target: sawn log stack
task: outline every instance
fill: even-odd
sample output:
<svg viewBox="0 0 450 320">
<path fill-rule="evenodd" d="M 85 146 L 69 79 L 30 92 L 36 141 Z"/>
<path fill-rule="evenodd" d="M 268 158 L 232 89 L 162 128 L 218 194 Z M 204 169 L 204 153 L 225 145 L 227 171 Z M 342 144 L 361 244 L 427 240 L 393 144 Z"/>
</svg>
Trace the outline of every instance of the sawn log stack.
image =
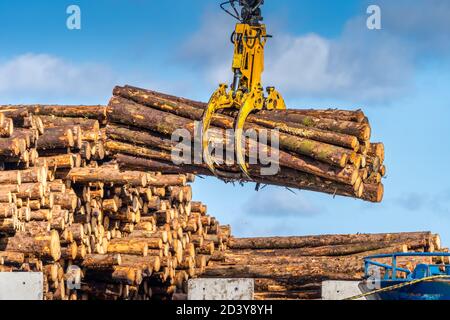
<svg viewBox="0 0 450 320">
<path fill-rule="evenodd" d="M 190 133 L 193 139 L 186 144 L 195 144 L 195 126 L 207 106 L 203 103 L 127 86 L 114 88 L 114 95 L 107 106 L 16 105 L 0 107 L 0 271 L 43 271 L 45 276 L 45 299 L 181 299 L 185 297 L 187 278 L 201 275 L 214 255 L 221 257 L 228 244 L 236 246 L 235 240 L 229 242 L 230 226 L 221 226 L 215 218 L 207 214 L 204 203 L 192 201 L 191 184 L 196 175 L 212 175 L 203 163 L 176 165 L 172 162 L 172 153 L 179 143 L 172 140 L 172 134 L 181 128 Z M 253 182 L 351 197 L 379 203 L 383 196 L 382 176 L 386 174 L 383 143 L 370 143 L 371 128 L 362 111 L 322 110 L 290 110 L 276 112 L 260 112 L 250 116 L 246 129 L 279 131 L 279 172 L 274 175 L 262 175 L 260 170 L 265 164 L 259 163 L 250 166 L 250 178 L 242 176 L 236 165 L 219 164 L 219 178 L 226 181 Z M 231 144 L 225 130 L 233 128 L 235 112 L 215 114 L 212 122 L 214 143 Z M 248 155 L 254 148 L 275 153 L 270 144 L 246 143 Z"/>
<path fill-rule="evenodd" d="M 167 174 L 159 172 L 120 170 L 117 164 L 105 154 L 105 126 L 106 106 L 82 107 L 8 107 L 0 108 L 0 115 L 4 128 L 0 144 L 0 272 L 19 271 L 42 271 L 45 275 L 44 287 L 45 299 L 166 299 L 184 295 L 186 280 L 202 272 L 214 250 L 224 250 L 224 242 L 230 234 L 229 226 L 220 226 L 215 218 L 208 215 L 206 205 L 193 201 L 190 183 L 196 178 L 193 174 Z"/>
<path fill-rule="evenodd" d="M 361 281 L 364 274 L 363 265 L 363 258 L 371 255 L 400 252 L 448 252 L 448 248 L 441 248 L 440 237 L 429 232 L 415 232 L 411 233 L 379 234 L 333 235 L 294 237 L 256 238 L 241 239 L 233 237 L 229 239 L 227 251 L 214 253 L 208 266 L 202 277 L 231 278 L 255 278 L 255 299 L 321 299 L 321 281 L 330 280 L 344 280 Z M 412 271 L 418 263 L 449 263 L 449 261 L 432 261 L 431 257 L 418 257 L 414 259 L 409 257 L 404 259 L 398 258 L 397 265 Z M 390 259 L 378 259 L 379 262 L 391 264 Z M 399 278 L 405 274 L 398 273 Z"/>
</svg>

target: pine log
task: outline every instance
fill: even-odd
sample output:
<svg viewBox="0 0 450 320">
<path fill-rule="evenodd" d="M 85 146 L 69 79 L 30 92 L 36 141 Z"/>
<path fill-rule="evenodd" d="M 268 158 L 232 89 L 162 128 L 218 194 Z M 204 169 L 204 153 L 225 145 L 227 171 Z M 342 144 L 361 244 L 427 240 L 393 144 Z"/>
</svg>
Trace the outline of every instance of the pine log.
<svg viewBox="0 0 450 320">
<path fill-rule="evenodd" d="M 68 128 L 63 127 L 61 128 L 53 128 L 47 129 L 43 135 L 38 138 L 37 145 L 38 150 L 58 149 L 63 148 L 68 148 L 73 147 L 75 142 L 72 130 Z"/>
<path fill-rule="evenodd" d="M 46 235 L 34 236 L 28 236 L 22 233 L 18 233 L 13 237 L 6 239 L 0 239 L 0 250 L 5 251 L 10 251 L 22 253 L 27 254 L 33 254 L 40 257 L 44 259 L 49 259 L 53 261 L 59 260 L 61 253 L 59 238 L 57 231 L 52 231 Z"/>
<path fill-rule="evenodd" d="M 328 109 L 324 110 L 314 109 L 297 109 L 293 110 L 286 110 L 285 112 L 296 114 L 306 115 L 315 117 L 346 121 L 361 123 L 364 123 L 367 119 L 363 111 L 361 110 L 348 110 Z M 279 110 L 275 112 L 280 112 Z"/>
<path fill-rule="evenodd" d="M 76 243 L 75 242 L 71 242 L 70 244 L 65 247 L 62 247 L 61 250 L 61 257 L 62 259 L 71 260 L 75 260 L 77 256 L 78 252 L 78 248 Z"/>
<path fill-rule="evenodd" d="M 0 138 L 0 156 L 3 157 L 17 157 L 20 155 L 21 151 L 26 151 L 21 149 L 20 143 L 21 139 L 15 138 Z"/>
<path fill-rule="evenodd" d="M 50 221 L 52 218 L 52 210 L 46 209 L 42 209 L 40 210 L 32 210 L 30 213 L 30 220 L 37 221 Z"/>
<path fill-rule="evenodd" d="M 73 156 L 70 154 L 61 154 L 61 155 L 46 157 L 39 157 L 38 162 L 37 161 L 38 166 L 42 166 L 46 165 L 50 168 L 56 168 L 60 169 L 65 168 L 71 169 L 75 165 Z"/>
<path fill-rule="evenodd" d="M 44 115 L 62 117 L 87 118 L 96 119 L 103 122 L 106 118 L 106 106 L 72 106 L 50 105 L 18 105 L 16 106 L 0 106 L 0 111 L 6 115 L 10 116 L 12 112 L 27 111 L 30 113 L 37 115 Z"/>
<path fill-rule="evenodd" d="M 154 272 L 159 272 L 160 268 L 161 268 L 160 263 L 160 257 L 158 256 L 152 256 L 150 255 L 146 257 L 142 257 L 133 255 L 123 255 L 123 265 L 126 266 L 138 266 L 143 269 L 146 276 L 150 276 Z"/>
<path fill-rule="evenodd" d="M 257 292 L 253 295 L 255 300 L 273 300 L 271 301 L 280 300 L 317 300 L 321 299 L 322 295 L 320 290 L 314 291 L 285 291 L 284 290 L 280 292 Z"/>
<path fill-rule="evenodd" d="M 10 137 L 13 133 L 14 131 L 14 127 L 13 120 L 9 118 L 5 118 L 0 120 L 0 137 L 2 138 L 6 138 Z"/>
<path fill-rule="evenodd" d="M 16 266 L 21 265 L 25 262 L 25 257 L 23 253 L 17 252 L 0 251 L 0 258 L 3 262 L 4 265 L 12 265 Z"/>
<path fill-rule="evenodd" d="M 366 201 L 369 201 L 375 203 L 379 203 L 382 201 L 384 194 L 384 185 L 381 183 L 377 184 L 364 184 L 364 191 L 362 195 L 362 199 Z"/>
<path fill-rule="evenodd" d="M 120 254 L 109 254 L 105 255 L 95 254 L 90 254 L 85 257 L 82 263 L 82 266 L 88 269 L 110 269 L 114 266 L 120 266 L 122 263 L 122 259 Z"/>
<path fill-rule="evenodd" d="M 20 179 L 22 183 L 41 183 L 46 184 L 47 180 L 47 171 L 45 166 L 41 166 L 39 167 L 35 167 L 30 169 L 24 170 L 18 172 L 20 175 L 21 179 Z"/>
<path fill-rule="evenodd" d="M 144 257 L 148 255 L 148 247 L 147 243 L 143 241 L 139 242 L 133 242 L 126 239 L 114 239 L 109 242 L 107 250 L 109 254 L 110 253 L 129 254 L 133 255 L 144 256 Z"/>
<path fill-rule="evenodd" d="M 99 121 L 95 119 L 88 119 L 85 117 L 80 118 L 68 117 L 59 117 L 52 115 L 47 116 L 43 115 L 40 118 L 46 128 L 62 127 L 73 126 L 80 126 L 83 130 L 96 131 L 100 131 Z"/>
<path fill-rule="evenodd" d="M 83 283 L 82 282 L 80 290 L 85 293 L 89 294 L 90 296 L 95 297 L 104 295 L 108 296 L 121 297 L 122 295 L 123 286 L 120 284 L 114 284 L 104 283 L 96 281 L 93 282 Z"/>
<path fill-rule="evenodd" d="M 0 171 L 0 184 L 19 184 L 20 186 L 22 179 L 21 181 L 21 176 L 20 171 Z"/>
<path fill-rule="evenodd" d="M 43 198 L 45 189 L 43 184 L 39 182 L 37 183 L 24 183 L 19 186 L 19 189 L 17 193 L 17 197 L 22 198 L 28 198 L 32 200 L 42 199 Z"/>
<path fill-rule="evenodd" d="M 343 134 L 354 136 L 363 141 L 369 140 L 371 135 L 371 129 L 369 125 L 365 123 L 357 123 L 348 121 L 344 121 L 317 117 L 292 113 L 264 111 L 259 111 L 257 116 L 267 120 L 271 120 L 275 119 L 277 120 L 298 123 L 308 127 L 324 130 L 337 132 Z"/>
<path fill-rule="evenodd" d="M 108 124 L 106 128 L 106 133 L 108 137 L 114 140 L 147 146 L 151 146 L 163 149 L 163 150 L 170 151 L 178 144 L 164 138 L 160 135 L 158 135 L 148 131 L 138 130 L 134 130 L 128 127 L 114 124 Z"/>
<path fill-rule="evenodd" d="M 142 273 L 140 269 L 135 267 L 130 267 L 114 266 L 112 271 L 106 271 L 91 269 L 86 269 L 85 280 L 90 280 L 101 281 L 111 283 L 115 283 L 133 285 L 139 285 L 142 281 Z"/>
<path fill-rule="evenodd" d="M 311 259 L 316 259 L 313 257 L 324 257 L 330 259 L 333 257 L 342 257 L 342 262 L 348 257 L 348 261 L 355 261 L 351 256 L 358 256 L 361 254 L 366 257 L 371 252 L 384 252 L 389 253 L 390 248 L 394 248 L 394 243 L 386 243 L 380 243 L 358 244 L 346 245 L 328 246 L 311 248 L 272 250 L 234 250 L 229 252 L 225 252 L 222 260 L 228 264 L 249 265 L 257 265 L 270 264 L 274 259 L 280 264 L 301 264 L 308 260 L 308 256 Z M 397 252 L 403 252 L 398 248 L 403 248 L 407 245 L 400 244 L 396 246 Z"/>
<path fill-rule="evenodd" d="M 109 183 L 121 185 L 143 186 L 144 188 L 147 184 L 147 176 L 143 173 L 139 172 L 127 171 L 124 172 L 114 171 L 107 168 L 73 168 L 69 173 L 68 177 L 72 182 L 77 183 L 90 183 L 100 181 L 105 183 Z"/>
<path fill-rule="evenodd" d="M 78 200 L 76 195 L 75 194 L 54 192 L 53 195 L 53 201 L 54 205 L 59 205 L 63 209 L 74 211 L 77 206 L 77 204 Z"/>
<path fill-rule="evenodd" d="M 426 239 L 432 239 L 432 235 L 431 232 L 412 232 L 414 233 L 370 234 L 346 235 L 328 235 L 314 236 L 292 237 L 280 237 L 258 238 L 230 238 L 228 246 L 232 249 L 280 249 L 309 248 L 336 245 L 347 245 L 371 242 L 406 242 L 411 240 Z"/>
<path fill-rule="evenodd" d="M 0 187 L 0 203 L 12 203 L 16 201 L 13 201 L 13 196 L 10 190 L 5 190 Z M 0 211 L 0 216 L 1 214 L 1 209 Z M 19 188 L 15 189 L 18 190 L 18 189 Z"/>
<path fill-rule="evenodd" d="M 302 264 L 298 261 L 292 265 L 271 263 L 273 264 L 255 265 L 228 265 L 207 267 L 205 273 L 201 276 L 207 278 L 211 277 L 230 278 L 267 278 L 271 279 L 290 278 L 298 282 L 307 282 L 311 276 L 311 270 L 315 270 L 314 276 L 324 279 L 336 279 L 335 274 L 344 274 L 347 280 L 360 280 L 362 276 L 363 267 L 361 263 L 344 264 L 339 260 L 327 258 L 325 259 L 310 261 L 307 258 Z"/>
<path fill-rule="evenodd" d="M 371 143 L 369 148 L 368 153 L 369 155 L 378 157 L 380 159 L 381 163 L 383 163 L 385 158 L 385 148 L 383 143 Z"/>
</svg>

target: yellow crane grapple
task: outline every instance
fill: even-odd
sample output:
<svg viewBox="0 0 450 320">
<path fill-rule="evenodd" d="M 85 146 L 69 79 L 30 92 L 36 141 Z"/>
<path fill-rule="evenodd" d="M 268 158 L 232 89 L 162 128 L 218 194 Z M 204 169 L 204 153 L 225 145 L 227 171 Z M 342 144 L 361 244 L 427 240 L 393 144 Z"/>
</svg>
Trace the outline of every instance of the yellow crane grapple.
<svg viewBox="0 0 450 320">
<path fill-rule="evenodd" d="M 264 70 L 264 50 L 267 39 L 272 36 L 267 35 L 266 27 L 262 22 L 261 7 L 265 0 L 231 0 L 221 4 L 221 8 L 240 21 L 236 26 L 231 38 L 234 45 L 234 54 L 232 64 L 232 70 L 234 75 L 233 82 L 230 88 L 225 84 L 220 84 L 218 89 L 212 94 L 202 120 L 202 143 L 203 157 L 205 162 L 213 174 L 216 175 L 215 166 L 209 151 L 209 141 L 207 133 L 214 113 L 223 109 L 235 109 L 239 110 L 238 116 L 235 123 L 234 141 L 237 163 L 244 174 L 249 178 L 248 167 L 245 160 L 245 143 L 243 139 L 243 131 L 246 120 L 251 113 L 257 110 L 281 110 L 286 109 L 285 101 L 274 87 L 267 87 L 265 95 L 261 82 L 261 77 Z M 241 10 L 239 13 L 238 6 Z"/>
</svg>

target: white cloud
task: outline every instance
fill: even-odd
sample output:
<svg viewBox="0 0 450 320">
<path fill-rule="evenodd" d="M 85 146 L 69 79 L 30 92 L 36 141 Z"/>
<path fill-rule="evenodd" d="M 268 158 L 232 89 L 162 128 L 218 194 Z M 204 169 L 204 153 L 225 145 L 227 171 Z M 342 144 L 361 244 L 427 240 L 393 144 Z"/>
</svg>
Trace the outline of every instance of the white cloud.
<svg viewBox="0 0 450 320">
<path fill-rule="evenodd" d="M 88 103 L 106 103 L 106 99 L 111 93 L 115 80 L 113 73 L 107 67 L 97 64 L 77 64 L 69 62 L 58 57 L 46 54 L 35 54 L 30 53 L 18 56 L 6 61 L 0 63 L 0 93 L 2 96 L 1 104 L 10 103 L 30 103 L 34 102 L 45 103 L 68 103 L 73 100 L 83 101 L 90 100 Z"/>
<path fill-rule="evenodd" d="M 266 70 L 263 76 L 265 86 L 274 85 L 289 100 L 304 98 L 344 99 L 356 103 L 387 102 L 401 95 L 408 93 L 414 86 L 414 75 L 418 68 L 417 60 L 423 55 L 439 54 L 448 59 L 448 52 L 442 49 L 448 46 L 450 37 L 449 20 L 447 14 L 450 7 L 448 0 L 415 0 L 417 6 L 408 5 L 408 1 L 400 0 L 396 2 L 382 1 L 383 31 L 372 31 L 367 29 L 365 12 L 349 20 L 339 37 L 331 39 L 315 34 L 294 35 L 285 30 L 277 30 L 275 38 L 269 41 L 266 48 Z M 233 27 L 233 21 L 226 16 L 209 12 L 204 18 L 201 27 L 184 45 L 184 60 L 194 61 L 197 68 L 204 73 L 205 87 L 210 87 L 211 83 L 231 82 L 232 77 L 230 68 L 232 51 L 232 46 L 228 40 Z"/>
<path fill-rule="evenodd" d="M 30 53 L 16 56 L 8 60 L 0 60 L 0 104 L 28 104 L 32 103 L 47 104 L 106 104 L 111 97 L 114 86 L 127 84 L 175 94 L 189 96 L 191 83 L 187 82 L 185 78 L 173 79 L 163 79 L 159 77 L 149 77 L 149 75 L 156 72 L 143 73 L 139 70 L 131 70 L 120 73 L 112 67 L 97 63 L 75 63 L 54 55 Z"/>
<path fill-rule="evenodd" d="M 405 88 L 405 79 L 410 78 L 411 64 L 408 54 L 396 43 L 386 36 L 373 36 L 367 34 L 365 21 L 355 19 L 349 23 L 341 37 L 333 40 L 322 37 L 316 34 L 294 35 L 278 30 L 275 38 L 269 41 L 266 47 L 265 72 L 263 76 L 264 86 L 275 85 L 285 97 L 293 99 L 302 97 L 315 98 L 346 98 L 365 101 L 372 100 L 383 100 L 391 97 Z M 205 17 L 201 27 L 183 46 L 183 59 L 194 63 L 197 69 L 203 72 L 207 85 L 225 82 L 231 82 L 232 76 L 231 72 L 232 44 L 227 40 L 233 27 L 232 21 L 225 17 L 209 13 Z"/>
<path fill-rule="evenodd" d="M 285 189 L 281 188 L 267 187 L 269 188 L 261 190 L 248 199 L 243 209 L 245 213 L 252 216 L 265 217 L 279 217 L 283 216 L 285 217 L 290 216 L 299 218 L 302 217 L 308 217 L 318 215 L 319 211 L 299 190 L 295 194 Z"/>
<path fill-rule="evenodd" d="M 406 210 L 411 211 L 422 211 L 427 210 L 432 212 L 436 214 L 440 214 L 447 215 L 450 213 L 450 189 L 445 189 L 436 192 L 432 194 L 426 193 L 419 193 L 421 194 L 415 192 L 407 193 L 393 199 L 391 202 L 392 203 Z"/>
<path fill-rule="evenodd" d="M 378 3 L 382 9 L 382 13 L 384 28 L 390 32 L 406 39 L 412 42 L 418 52 L 427 55 L 444 55 L 448 56 L 450 49 L 450 1 L 446 0 L 399 0 L 393 1 L 389 0 L 379 0 Z"/>
<path fill-rule="evenodd" d="M 336 39 L 329 39 L 313 34 L 298 36 L 287 35 L 278 38 L 273 41 L 267 51 L 268 55 L 265 79 L 278 87 L 285 96 L 325 98 L 340 98 L 363 102 L 388 100 L 403 92 L 410 84 L 413 68 L 411 56 L 403 46 L 389 35 L 371 33 L 365 27 L 363 19 L 356 19 L 348 24 L 341 36 Z"/>
<path fill-rule="evenodd" d="M 296 92 L 294 91 L 312 94 L 320 93 L 326 90 L 330 90 L 334 91 L 351 86 L 352 82 L 351 76 L 349 72 L 344 72 L 338 68 L 333 70 L 331 64 L 331 59 L 333 58 L 332 43 L 326 39 L 314 34 L 304 35 L 306 36 L 297 37 L 288 35 L 280 37 L 270 44 L 272 48 L 268 48 L 268 60 L 266 68 L 265 81 L 275 84 L 283 91 Z"/>
<path fill-rule="evenodd" d="M 226 15 L 215 13 L 209 11 L 203 16 L 203 20 L 199 30 L 192 34 L 182 46 L 179 54 L 180 62 L 184 64 L 189 63 L 193 65 L 196 70 L 200 70 L 204 75 L 207 82 L 212 83 L 216 86 L 220 83 L 229 81 L 232 77 L 231 64 L 233 53 L 233 44 L 229 41 L 235 22 Z"/>
</svg>

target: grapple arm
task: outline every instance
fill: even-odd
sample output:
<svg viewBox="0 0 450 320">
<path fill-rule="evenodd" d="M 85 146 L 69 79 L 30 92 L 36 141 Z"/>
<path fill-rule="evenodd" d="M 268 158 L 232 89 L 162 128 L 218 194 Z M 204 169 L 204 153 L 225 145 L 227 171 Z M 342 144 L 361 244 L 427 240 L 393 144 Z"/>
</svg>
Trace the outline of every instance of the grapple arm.
<svg viewBox="0 0 450 320">
<path fill-rule="evenodd" d="M 286 108 L 284 101 L 280 94 L 272 87 L 267 88 L 268 97 L 265 97 L 261 83 L 261 77 L 264 70 L 264 48 L 268 37 L 265 24 L 259 23 L 263 20 L 260 7 L 264 4 L 264 0 L 230 0 L 221 4 L 222 9 L 240 21 L 236 26 L 232 39 L 234 46 L 234 53 L 232 67 L 234 77 L 231 90 L 227 90 L 227 85 L 221 85 L 212 96 L 203 117 L 202 128 L 202 144 L 204 159 L 211 172 L 216 176 L 216 171 L 208 147 L 209 141 L 207 134 L 214 113 L 221 109 L 230 108 L 238 109 L 239 113 L 235 123 L 235 149 L 237 162 L 242 172 L 249 178 L 248 168 L 245 159 L 245 145 L 243 130 L 248 116 L 255 111 L 265 109 L 270 110 Z M 228 11 L 224 6 L 230 4 L 234 12 Z M 241 13 L 236 9 L 237 3 L 241 8 Z"/>
</svg>

